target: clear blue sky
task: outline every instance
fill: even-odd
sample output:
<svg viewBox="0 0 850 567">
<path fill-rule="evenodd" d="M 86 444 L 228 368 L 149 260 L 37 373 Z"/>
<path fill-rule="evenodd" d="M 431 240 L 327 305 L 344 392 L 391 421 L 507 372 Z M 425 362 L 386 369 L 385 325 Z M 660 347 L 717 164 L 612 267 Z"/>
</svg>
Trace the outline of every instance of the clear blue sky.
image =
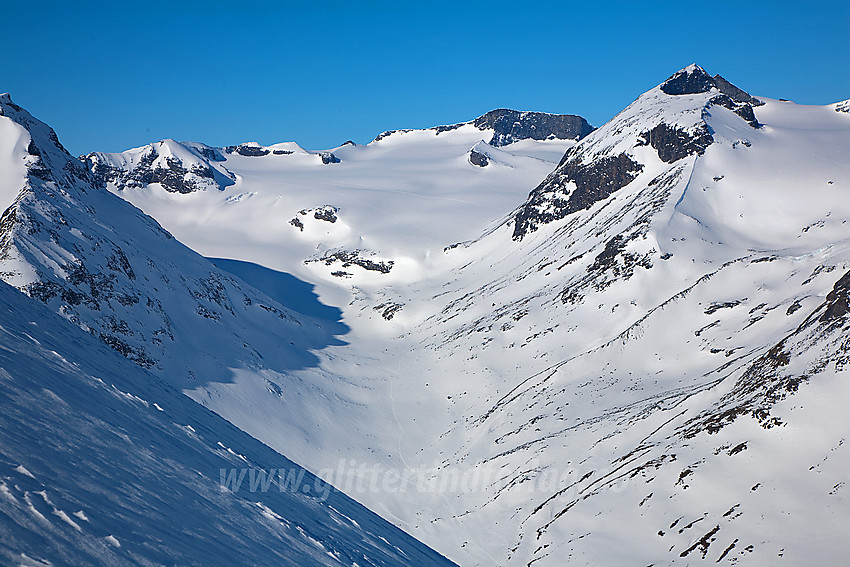
<svg viewBox="0 0 850 567">
<path fill-rule="evenodd" d="M 4 0 L 0 8 L 0 92 L 9 91 L 16 102 L 53 126 L 70 152 L 118 151 L 167 137 L 224 145 L 253 140 L 265 144 L 293 140 L 312 150 L 333 147 L 348 139 L 364 143 L 386 129 L 423 127 L 468 120 L 496 107 L 579 114 L 600 126 L 640 94 L 693 61 L 756 94 L 821 105 L 850 97 L 850 2 L 727 1 L 697 2 L 515 2 L 301 1 L 70 1 Z"/>
</svg>

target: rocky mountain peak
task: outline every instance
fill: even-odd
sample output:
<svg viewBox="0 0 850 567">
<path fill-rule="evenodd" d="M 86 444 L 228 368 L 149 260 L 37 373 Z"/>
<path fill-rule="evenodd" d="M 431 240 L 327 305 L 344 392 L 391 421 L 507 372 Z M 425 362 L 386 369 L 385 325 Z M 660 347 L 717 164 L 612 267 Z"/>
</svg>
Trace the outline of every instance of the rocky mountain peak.
<svg viewBox="0 0 850 567">
<path fill-rule="evenodd" d="M 199 143 L 182 143 L 168 138 L 148 145 L 121 153 L 93 152 L 83 157 L 86 164 L 99 184 L 113 183 L 118 189 L 141 187 L 153 183 L 159 183 L 167 192 L 182 193 L 189 193 L 200 190 L 221 190 L 235 183 L 235 176 L 221 164 L 225 159 L 219 150 Z"/>
<path fill-rule="evenodd" d="M 529 139 L 540 140 L 554 139 L 567 140 L 581 140 L 595 129 L 582 117 L 577 115 L 544 113 L 544 112 L 523 111 L 502 108 L 489 111 L 471 121 L 428 128 L 438 134 L 459 129 L 464 126 L 472 125 L 482 131 L 494 131 L 488 144 L 495 147 L 505 146 L 521 140 Z M 393 134 L 414 131 L 409 129 L 385 131 L 376 137 L 374 141 L 379 141 Z"/>
<path fill-rule="evenodd" d="M 649 166 L 654 166 L 654 160 L 639 156 L 645 146 L 651 147 L 663 164 L 673 164 L 690 156 L 701 156 L 711 144 L 716 142 L 714 131 L 707 122 L 717 106 L 731 111 L 753 128 L 760 128 L 752 107 L 762 103 L 720 76 L 711 76 L 700 66 L 693 64 L 675 73 L 655 89 L 651 89 L 605 125 L 589 134 L 567 151 L 557 169 L 532 191 L 527 201 L 515 213 L 513 239 L 519 240 L 542 225 L 564 218 L 578 211 L 589 209 L 632 182 Z"/>
<path fill-rule="evenodd" d="M 580 140 L 595 129 L 581 116 L 564 114 L 550 114 L 541 112 L 519 111 L 508 109 L 495 109 L 475 119 L 472 123 L 481 130 L 493 130 L 494 132 L 489 144 L 496 147 L 507 145 L 520 140 L 527 139 L 544 140 L 550 138 Z"/>
<path fill-rule="evenodd" d="M 692 64 L 678 71 L 669 77 L 665 82 L 660 85 L 661 90 L 667 94 L 672 95 L 678 95 L 695 94 L 707 92 L 715 85 L 714 79 L 702 68 L 696 64 Z"/>
<path fill-rule="evenodd" d="M 680 95 L 706 93 L 715 88 L 735 102 L 749 104 L 753 106 L 759 106 L 763 103 L 745 91 L 736 86 L 717 73 L 713 77 L 700 66 L 693 64 L 671 75 L 659 88 L 666 94 L 676 96 Z"/>
<path fill-rule="evenodd" d="M 0 115 L 9 119 L 27 131 L 30 137 L 26 152 L 32 157 L 27 164 L 29 175 L 45 180 L 53 181 L 63 188 L 68 188 L 78 181 L 91 182 L 91 177 L 81 163 L 70 155 L 61 143 L 54 130 L 43 122 L 35 118 L 27 111 L 13 102 L 9 94 L 5 93 L 0 96 Z"/>
</svg>

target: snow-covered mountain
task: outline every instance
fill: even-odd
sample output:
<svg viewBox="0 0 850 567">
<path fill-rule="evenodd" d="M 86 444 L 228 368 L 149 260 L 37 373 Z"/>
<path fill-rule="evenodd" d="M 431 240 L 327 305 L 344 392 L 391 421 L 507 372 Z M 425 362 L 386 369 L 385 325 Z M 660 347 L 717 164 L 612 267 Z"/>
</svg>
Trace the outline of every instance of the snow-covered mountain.
<svg viewBox="0 0 850 567">
<path fill-rule="evenodd" d="M 510 109 L 495 109 L 471 121 L 451 125 L 437 126 L 429 129 L 437 134 L 452 131 L 465 126 L 473 126 L 479 130 L 487 133 L 490 137 L 488 144 L 494 147 L 509 145 L 519 141 L 528 139 L 539 140 L 579 140 L 593 131 L 593 127 L 581 116 L 525 111 L 518 111 Z M 375 141 L 400 133 L 410 133 L 414 129 L 386 131 L 376 137 Z"/>
<path fill-rule="evenodd" d="M 446 389 L 458 407 L 444 438 L 457 437 L 457 449 L 443 447 L 445 474 L 471 467 L 493 467 L 491 492 L 463 498 L 455 513 L 460 522 L 483 526 L 511 516 L 499 555 L 517 564 L 558 565 L 569 559 L 579 564 L 691 564 L 700 560 L 773 565 L 779 555 L 792 563 L 838 563 L 848 549 L 834 528 L 849 521 L 841 490 L 848 457 L 844 450 L 847 341 L 846 294 L 850 173 L 850 122 L 832 107 L 807 107 L 765 99 L 762 106 L 694 65 L 679 72 L 569 150 L 557 169 L 534 190 L 506 224 L 482 238 L 449 251 L 456 259 L 452 279 L 438 288 L 423 283 L 389 299 L 415 309 L 411 296 L 428 296 L 431 314 L 410 331 L 439 359 L 425 376 L 464 376 Z"/>
<path fill-rule="evenodd" d="M 237 277 L 229 282 L 313 330 L 309 339 L 285 321 L 274 341 L 229 324 L 227 341 L 241 340 L 259 355 L 215 380 L 175 383 L 165 369 L 151 368 L 233 424 L 339 486 L 389 520 L 461 565 L 777 564 L 839 564 L 850 550 L 840 532 L 850 521 L 846 500 L 847 360 L 850 187 L 850 119 L 846 103 L 809 107 L 751 94 L 695 65 L 680 70 L 595 131 L 583 121 L 498 110 L 465 124 L 384 133 L 366 146 L 351 144 L 311 153 L 292 143 L 214 148 L 181 142 L 179 174 L 209 166 L 234 182 L 180 193 L 157 175 L 134 169 L 151 150 L 87 155 L 85 175 L 154 217 L 182 241 Z M 272 347 L 292 333 L 292 352 L 313 356 L 300 364 L 279 362 Z M 220 344 L 190 344 L 193 353 L 216 354 Z M 76 310 L 80 326 L 91 327 L 95 312 Z M 14 180 L 26 174 L 20 167 L 3 170 Z M 193 321 L 191 313 L 175 311 L 174 320 Z M 28 143 L 23 137 L 13 145 L 20 154 Z"/>
<path fill-rule="evenodd" d="M 109 153 L 93 153 L 86 157 L 87 164 L 96 179 L 102 183 L 108 181 L 120 188 L 129 187 L 142 187 L 152 183 L 157 183 L 167 191 L 182 193 L 211 189 L 222 189 L 234 183 L 234 175 L 217 163 L 226 160 L 218 150 L 202 144 L 183 144 L 169 139 L 119 154 Z"/>
<path fill-rule="evenodd" d="M 333 335 L 345 329 L 341 326 L 323 325 L 308 316 L 298 314 L 247 285 L 182 245 L 150 218 L 102 188 L 80 162 L 61 148 L 54 131 L 6 98 L 0 100 L 6 144 L 14 149 L 5 155 L 18 178 L 4 186 L 4 211 L 0 225 L 0 263 L 4 280 L 46 304 L 138 364 L 157 373 L 181 389 L 213 381 L 229 381 L 233 370 L 260 368 L 290 369 L 313 365 L 316 359 L 308 352 L 338 341 Z M 269 389 L 276 390 L 279 386 L 268 382 Z"/>
<path fill-rule="evenodd" d="M 206 256 L 245 260 L 245 248 L 253 250 L 250 261 L 312 281 L 345 279 L 352 284 L 415 281 L 447 244 L 479 236 L 482 227 L 505 216 L 528 190 L 529 184 L 542 180 L 555 166 L 565 150 L 593 129 L 582 117 L 497 109 L 469 122 L 427 129 L 385 132 L 365 146 L 348 142 L 334 149 L 311 152 L 290 141 L 266 147 L 251 143 L 213 149 L 198 143 L 163 141 L 119 154 L 90 153 L 84 160 L 96 179 L 185 238 L 191 234 L 192 248 Z M 199 186 L 189 195 L 181 194 L 183 170 L 220 171 L 235 183 Z M 179 163 L 162 158 L 150 165 L 147 155 L 166 156 L 163 147 L 183 148 Z M 152 166 L 174 164 L 174 173 L 155 173 Z M 334 209 L 333 220 L 315 215 L 315 211 Z M 367 261 L 351 262 L 339 259 L 356 257 Z M 369 269 L 377 264 L 392 268 Z M 337 289 L 335 282 L 324 289 Z"/>
<path fill-rule="evenodd" d="M 309 473 L 178 392 L 209 381 L 227 381 L 232 372 L 304 367 L 315 362 L 308 349 L 326 346 L 340 326 L 309 317 L 310 297 L 302 291 L 301 315 L 291 311 L 180 244 L 153 220 L 99 186 L 81 162 L 68 155 L 51 129 L 11 101 L 9 95 L 0 95 L 0 152 L 3 160 L 2 277 L 31 298 L 0 281 L 3 345 L 0 355 L 0 382 L 3 389 L 0 434 L 0 560 L 20 565 L 105 564 L 407 565 L 412 562 L 447 566 L 451 563 Z M 282 396 L 281 386 L 264 374 L 260 385 L 272 396 Z"/>
<path fill-rule="evenodd" d="M 323 482 L 199 405 L 5 283 L 0 282 L 0 297 L 2 348 L 0 352 L 0 545 L 0 563 L 7 565 L 346 565 L 451 565 L 448 561 Z"/>
</svg>

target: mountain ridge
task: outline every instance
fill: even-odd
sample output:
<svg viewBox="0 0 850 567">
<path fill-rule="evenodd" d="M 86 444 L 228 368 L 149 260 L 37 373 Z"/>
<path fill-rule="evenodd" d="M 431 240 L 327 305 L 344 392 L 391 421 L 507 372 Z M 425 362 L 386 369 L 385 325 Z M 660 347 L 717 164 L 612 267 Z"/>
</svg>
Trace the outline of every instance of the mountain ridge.
<svg viewBox="0 0 850 567">
<path fill-rule="evenodd" d="M 484 142 L 474 124 L 386 137 L 380 143 L 334 149 L 341 162 L 326 167 L 313 155 L 296 165 L 289 154 L 230 153 L 223 163 L 237 176 L 233 186 L 185 195 L 145 185 L 116 192 L 158 218 L 183 241 L 249 275 L 239 261 L 276 269 L 290 266 L 338 311 L 347 328 L 344 343 L 316 349 L 312 365 L 281 371 L 278 395 L 247 374 L 192 390 L 189 395 L 251 434 L 337 482 L 340 469 L 369 485 L 411 473 L 416 482 L 396 491 L 359 491 L 356 497 L 453 560 L 465 565 L 659 564 L 686 565 L 703 560 L 723 564 L 836 563 L 847 551 L 836 529 L 850 521 L 841 500 L 846 466 L 847 341 L 848 207 L 850 126 L 839 105 L 800 106 L 751 95 L 693 64 L 646 92 L 605 125 L 577 141 L 527 139 L 500 147 Z M 480 213 L 485 204 L 512 202 L 495 216 Z M 429 247 L 468 233 L 475 235 L 455 246 Z M 237 231 L 249 223 L 273 235 Z M 385 271 L 364 269 L 353 260 L 388 267 Z M 488 160 L 472 163 L 472 150 Z M 179 223 L 187 215 L 205 222 Z M 246 236 L 221 239 L 219 232 Z"/>
<path fill-rule="evenodd" d="M 566 114 L 555 114 L 531 111 L 520 111 L 502 108 L 490 111 L 470 121 L 448 125 L 436 126 L 424 129 L 433 131 L 438 134 L 471 125 L 482 131 L 493 130 L 493 135 L 487 143 L 495 147 L 504 146 L 525 139 L 543 140 L 549 138 L 580 140 L 595 129 L 582 116 Z M 385 131 L 374 138 L 373 143 L 395 134 L 416 131 L 411 129 Z"/>
</svg>

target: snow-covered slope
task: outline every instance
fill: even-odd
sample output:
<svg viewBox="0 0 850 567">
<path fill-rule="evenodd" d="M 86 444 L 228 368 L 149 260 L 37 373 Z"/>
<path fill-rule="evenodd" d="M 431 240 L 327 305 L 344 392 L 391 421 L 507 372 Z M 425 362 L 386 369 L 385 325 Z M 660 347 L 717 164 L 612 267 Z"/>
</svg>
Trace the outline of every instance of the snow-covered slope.
<svg viewBox="0 0 850 567">
<path fill-rule="evenodd" d="M 777 564 L 837 564 L 850 550 L 837 528 L 850 523 L 846 497 L 847 443 L 847 275 L 850 265 L 850 116 L 841 103 L 817 108 L 752 96 L 720 77 L 692 65 L 646 93 L 603 127 L 570 140 L 528 138 L 510 143 L 475 123 L 390 133 L 365 146 L 347 144 L 327 152 L 327 160 L 291 145 L 246 145 L 218 150 L 236 181 L 223 189 L 173 194 L 154 184 L 108 188 L 152 215 L 187 244 L 284 304 L 289 296 L 318 294 L 325 303 L 310 302 L 300 313 L 343 340 L 312 348 L 316 360 L 299 368 L 265 365 L 233 372 L 231 381 L 199 384 L 190 395 L 250 434 L 284 452 L 461 565 Z M 262 386 L 265 375 L 282 386 L 278 394 Z"/>
<path fill-rule="evenodd" d="M 420 206 L 407 217 L 407 228 L 385 223 L 368 249 L 403 241 L 409 258 L 430 248 L 426 268 L 399 280 L 341 281 L 331 289 L 321 273 L 301 273 L 342 309 L 349 344 L 324 349 L 319 366 L 296 372 L 306 383 L 327 382 L 343 375 L 368 410 L 330 400 L 339 422 L 338 435 L 314 435 L 295 451 L 314 470 L 332 473 L 341 456 L 366 465 L 366 476 L 416 470 L 418 483 L 395 495 L 366 491 L 359 497 L 462 564 L 687 564 L 704 559 L 770 565 L 780 555 L 794 562 L 830 561 L 847 550 L 831 527 L 849 521 L 843 506 L 843 316 L 821 321 L 822 312 L 843 303 L 837 290 L 831 303 L 824 302 L 848 267 L 850 125 L 839 107 L 806 107 L 753 96 L 693 65 L 645 94 L 603 127 L 569 146 L 558 167 L 538 185 L 532 175 L 522 173 L 527 190 L 535 187 L 524 204 L 490 227 L 470 209 L 496 202 L 499 193 L 471 184 L 463 199 L 477 206 L 457 208 L 472 223 Z M 394 150 L 450 147 L 453 139 L 486 158 L 399 172 L 418 199 L 429 194 L 412 183 L 454 191 L 466 174 L 499 173 L 499 180 L 520 168 L 489 169 L 525 141 L 500 148 L 474 141 L 470 124 L 441 132 L 397 132 L 366 147 L 332 150 L 342 157 L 339 170 L 313 168 L 314 177 L 297 177 L 303 187 L 317 187 L 320 204 L 336 203 L 330 196 L 351 182 L 354 167 L 335 183 L 324 176 L 340 170 L 353 161 L 372 179 L 369 186 L 393 174 L 393 162 L 359 163 L 344 150 L 372 156 L 388 141 Z M 199 214 L 195 201 L 155 211 L 155 200 L 142 191 L 122 192 L 209 256 L 229 256 L 281 268 L 257 239 L 240 239 L 239 249 L 216 245 L 213 233 L 243 224 L 218 216 Z M 288 217 L 303 220 L 297 235 L 319 234 L 329 241 L 353 225 L 374 203 L 364 198 L 332 209 L 338 221 L 330 224 L 327 207 Z M 285 417 L 253 416 L 236 422 L 276 446 L 297 435 Z M 233 407 L 225 394 L 208 400 L 209 406 L 227 416 Z M 246 170 L 233 163 L 248 195 L 254 186 Z M 409 236 L 440 224 L 431 240 Z M 278 169 L 275 179 L 291 184 L 292 171 Z M 440 235 L 445 243 L 468 240 L 437 254 Z M 782 494 L 789 510 L 777 511 L 776 494 Z M 274 215 L 252 210 L 259 224 Z M 204 229 L 176 220 L 185 214 Z"/>
<path fill-rule="evenodd" d="M 0 99 L 0 121 L 8 135 L 3 143 L 20 151 L 11 158 L 25 164 L 26 175 L 16 174 L 16 186 L 4 187 L 4 193 L 19 192 L 0 218 L 0 271 L 3 279 L 31 296 L 37 298 L 74 323 L 98 337 L 131 360 L 155 372 L 179 388 L 195 387 L 210 382 L 230 381 L 234 371 L 269 368 L 281 371 L 313 365 L 316 360 L 309 352 L 337 341 L 333 334 L 344 331 L 342 325 L 324 324 L 292 311 L 225 272 L 175 240 L 152 219 L 99 186 L 81 162 L 68 155 L 51 129 L 6 98 Z M 264 378 L 258 382 L 276 392 L 280 386 Z M 316 300 L 304 293 L 301 300 L 306 308 Z"/>
<path fill-rule="evenodd" d="M 0 563 L 7 565 L 387 565 L 451 565 L 439 555 L 169 386 L 5 283 L 0 282 L 0 509 Z"/>
<path fill-rule="evenodd" d="M 182 143 L 181 147 L 202 148 L 215 153 L 217 161 L 206 160 L 204 167 L 216 168 L 234 176 L 235 184 L 183 194 L 155 180 L 140 184 L 134 180 L 152 178 L 138 172 L 139 155 L 164 154 L 156 148 L 173 143 L 167 140 L 121 154 L 90 154 L 85 158 L 92 172 L 114 192 L 151 215 L 193 248 L 206 256 L 247 260 L 317 282 L 322 293 L 332 296 L 340 278 L 353 285 L 378 285 L 416 281 L 433 268 L 431 261 L 447 244 L 476 237 L 491 223 L 499 223 L 533 184 L 547 176 L 569 146 L 593 129 L 578 116 L 496 110 L 470 122 L 428 129 L 385 132 L 366 146 L 349 143 L 325 151 L 309 152 L 290 142 L 263 147 L 253 143 L 215 149 L 199 144 Z M 339 259 L 354 256 L 382 264 L 390 269 L 370 269 L 370 264 Z M 314 215 L 320 209 L 334 209 L 333 218 Z"/>
<path fill-rule="evenodd" d="M 850 122 L 829 107 L 805 107 L 768 100 L 753 110 L 750 99 L 729 89 L 694 66 L 679 72 L 569 150 L 559 166 L 515 212 L 511 221 L 478 241 L 449 250 L 453 278 L 437 287 L 428 282 L 387 296 L 426 318 L 406 331 L 429 351 L 406 368 L 425 368 L 420 381 L 440 384 L 453 405 L 447 412 L 453 419 L 436 448 L 444 475 L 475 468 L 490 472 L 489 491 L 462 495 L 452 515 L 443 509 L 438 523 L 472 525 L 473 533 L 499 522 L 497 543 L 471 559 L 480 565 L 495 560 L 538 565 L 583 564 L 690 564 L 698 560 L 772 564 L 780 554 L 792 563 L 833 562 L 849 550 L 833 529 L 850 521 L 840 488 L 848 457 L 843 448 L 847 420 L 838 400 L 846 400 L 846 309 L 833 319 L 822 314 L 845 301 L 835 284 L 850 268 L 847 221 L 850 217 Z M 773 405 L 799 388 L 801 397 Z M 424 538 L 462 531 L 453 527 Z"/>
</svg>

